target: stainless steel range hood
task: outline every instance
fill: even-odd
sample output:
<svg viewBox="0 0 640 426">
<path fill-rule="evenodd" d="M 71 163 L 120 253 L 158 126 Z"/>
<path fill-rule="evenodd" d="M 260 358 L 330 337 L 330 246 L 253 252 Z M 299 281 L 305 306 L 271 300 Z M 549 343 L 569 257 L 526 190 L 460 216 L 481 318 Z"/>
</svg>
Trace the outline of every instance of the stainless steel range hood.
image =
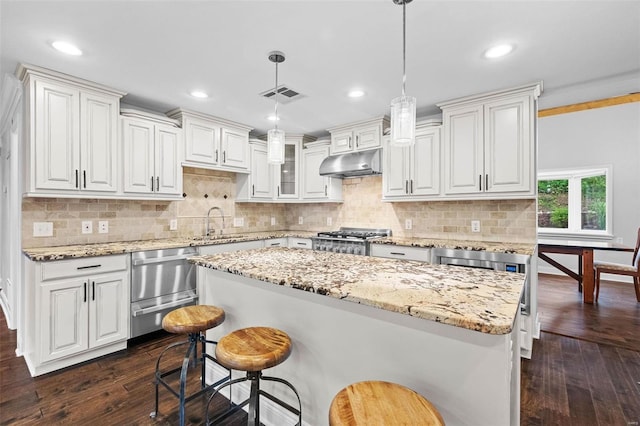
<svg viewBox="0 0 640 426">
<path fill-rule="evenodd" d="M 365 151 L 333 155 L 326 158 L 320 165 L 319 172 L 320 176 L 327 176 L 343 178 L 376 175 L 382 173 L 381 164 L 381 149 L 374 149 Z"/>
</svg>

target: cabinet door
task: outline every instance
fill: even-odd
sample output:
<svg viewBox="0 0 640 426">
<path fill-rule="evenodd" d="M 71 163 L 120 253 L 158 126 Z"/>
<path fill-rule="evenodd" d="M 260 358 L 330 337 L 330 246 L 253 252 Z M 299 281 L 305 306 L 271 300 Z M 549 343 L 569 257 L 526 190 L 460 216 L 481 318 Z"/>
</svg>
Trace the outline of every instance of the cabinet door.
<svg viewBox="0 0 640 426">
<path fill-rule="evenodd" d="M 58 84 L 37 80 L 35 84 L 35 141 L 34 152 L 35 185 L 36 189 L 79 190 L 80 178 L 80 153 L 79 100 L 80 94 L 79 90 Z"/>
<path fill-rule="evenodd" d="M 120 273 L 93 277 L 88 280 L 89 300 L 89 347 L 93 348 L 118 341 L 127 339 L 129 328 L 128 322 L 129 316 L 129 303 L 126 292 L 128 287 L 126 273 Z"/>
<path fill-rule="evenodd" d="M 122 121 L 123 140 L 124 184 L 124 192 L 152 193 L 152 180 L 154 180 L 154 125 L 140 120 L 124 119 Z"/>
<path fill-rule="evenodd" d="M 410 191 L 412 195 L 438 195 L 440 192 L 440 131 L 437 127 L 436 129 L 421 130 L 416 135 L 415 143 L 411 150 L 411 168 Z"/>
<path fill-rule="evenodd" d="M 410 161 L 409 156 L 410 150 L 407 148 L 391 146 L 386 139 L 383 154 L 384 155 L 383 192 L 383 196 L 407 196 L 409 193 L 409 189 Z"/>
<path fill-rule="evenodd" d="M 444 159 L 445 175 L 445 193 L 450 194 L 476 193 L 484 190 L 485 183 L 483 177 L 484 173 L 483 158 L 483 109 L 482 105 L 448 110 L 443 113 L 445 154 Z"/>
<path fill-rule="evenodd" d="M 485 162 L 485 180 L 488 184 L 485 191 L 492 192 L 530 191 L 531 187 L 531 150 L 530 123 L 529 119 L 530 113 L 529 97 L 516 97 L 485 104 L 484 112 Z"/>
<path fill-rule="evenodd" d="M 329 151 L 328 147 L 320 147 L 322 148 L 308 149 L 304 149 L 302 153 L 303 163 L 303 177 L 302 184 L 303 186 L 302 197 L 306 199 L 319 199 L 328 197 L 328 178 L 324 177 L 319 174 L 319 167 L 323 160 L 329 155 Z"/>
<path fill-rule="evenodd" d="M 274 174 L 273 169 L 267 160 L 267 151 L 266 146 L 251 146 L 251 169 L 250 182 L 251 180 L 250 198 L 261 199 L 273 199 L 275 185 L 273 180 Z"/>
<path fill-rule="evenodd" d="M 332 134 L 331 139 L 331 153 L 334 154 L 352 151 L 353 147 L 353 133 L 350 129 L 349 131 L 337 132 Z"/>
<path fill-rule="evenodd" d="M 182 194 L 182 172 L 180 151 L 181 143 L 181 130 L 170 126 L 155 125 L 155 157 L 154 161 L 155 169 L 155 179 L 154 192 L 161 194 Z"/>
<path fill-rule="evenodd" d="M 112 97 L 82 92 L 80 98 L 81 142 L 80 146 L 81 160 L 81 189 L 93 191 L 117 192 L 117 166 L 118 162 L 117 135 L 118 100 Z"/>
<path fill-rule="evenodd" d="M 197 162 L 209 165 L 219 165 L 221 154 L 219 150 L 220 144 L 220 128 L 211 124 L 194 120 L 190 120 L 186 123 L 184 136 L 185 138 L 185 161 L 190 161 Z"/>
<path fill-rule="evenodd" d="M 285 143 L 285 162 L 281 165 L 275 167 L 277 175 L 276 178 L 277 187 L 276 192 L 278 198 L 285 199 L 297 199 L 299 196 L 299 143 Z"/>
<path fill-rule="evenodd" d="M 41 305 L 40 318 L 40 335 L 35 337 L 37 342 L 40 338 L 40 361 L 44 362 L 74 354 L 88 349 L 88 287 L 86 279 L 77 279 L 62 282 L 58 281 L 47 284 L 42 284 L 40 288 Z"/>
<path fill-rule="evenodd" d="M 232 129 L 222 128 L 221 133 L 221 144 L 222 152 L 221 165 L 247 170 L 249 163 L 248 155 L 249 151 L 248 138 L 248 133 L 240 131 L 230 130 Z"/>
<path fill-rule="evenodd" d="M 381 146 L 381 136 L 382 130 L 379 125 L 373 125 L 369 126 L 354 129 L 355 145 L 355 150 L 363 150 L 376 148 Z"/>
</svg>

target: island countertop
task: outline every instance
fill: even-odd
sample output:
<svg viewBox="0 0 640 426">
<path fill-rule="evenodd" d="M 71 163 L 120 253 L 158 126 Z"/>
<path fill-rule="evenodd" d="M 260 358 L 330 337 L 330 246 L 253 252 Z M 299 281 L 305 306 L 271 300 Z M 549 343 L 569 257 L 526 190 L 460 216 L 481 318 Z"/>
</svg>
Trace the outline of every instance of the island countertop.
<svg viewBox="0 0 640 426">
<path fill-rule="evenodd" d="M 192 257 L 189 261 L 200 266 L 247 277 L 268 283 L 289 287 L 416 317 L 490 334 L 506 334 L 511 333 L 520 304 L 520 298 L 525 279 L 524 274 L 442 265 L 431 265 L 419 262 L 276 247 Z"/>
<path fill-rule="evenodd" d="M 474 241 L 464 240 L 441 239 L 425 238 L 416 238 L 394 237 L 394 236 L 371 240 L 372 244 L 406 246 L 424 248 L 444 248 L 473 251 L 484 251 L 527 255 L 532 256 L 536 247 L 536 242 L 529 244 L 523 243 L 501 242 Z"/>
</svg>

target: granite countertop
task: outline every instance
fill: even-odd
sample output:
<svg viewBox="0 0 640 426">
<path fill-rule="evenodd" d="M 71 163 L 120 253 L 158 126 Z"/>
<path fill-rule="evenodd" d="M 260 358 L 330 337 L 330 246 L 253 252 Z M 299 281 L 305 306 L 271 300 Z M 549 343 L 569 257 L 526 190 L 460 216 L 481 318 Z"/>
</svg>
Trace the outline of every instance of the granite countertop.
<svg viewBox="0 0 640 426">
<path fill-rule="evenodd" d="M 420 262 L 276 247 L 193 257 L 189 261 L 201 266 L 267 282 L 379 308 L 412 316 L 490 334 L 506 334 L 511 332 L 520 301 L 520 297 L 525 279 L 525 274 L 441 265 L 431 265 Z"/>
<path fill-rule="evenodd" d="M 269 239 L 290 237 L 309 238 L 318 234 L 314 232 L 277 231 L 279 232 L 267 232 L 220 235 L 206 239 L 202 237 L 190 237 L 166 239 L 130 241 L 77 245 L 59 246 L 36 248 L 24 248 L 23 253 L 32 261 L 47 261 L 128 253 L 140 251 L 187 247 L 193 247 Z"/>
<path fill-rule="evenodd" d="M 520 243 L 473 241 L 440 239 L 417 238 L 387 237 L 385 238 L 371 240 L 373 244 L 393 245 L 426 248 L 444 248 L 465 250 L 478 251 L 484 251 L 508 253 L 520 254 L 532 256 L 538 243 L 536 242 L 529 244 Z"/>
</svg>

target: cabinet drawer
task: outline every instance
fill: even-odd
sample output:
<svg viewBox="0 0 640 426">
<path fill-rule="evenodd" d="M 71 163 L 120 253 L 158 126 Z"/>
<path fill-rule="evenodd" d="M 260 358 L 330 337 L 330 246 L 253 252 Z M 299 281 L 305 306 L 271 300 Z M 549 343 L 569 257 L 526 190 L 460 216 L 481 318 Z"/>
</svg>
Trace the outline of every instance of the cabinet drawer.
<svg viewBox="0 0 640 426">
<path fill-rule="evenodd" d="M 127 259 L 130 255 L 116 255 L 114 256 L 106 256 L 90 257 L 79 259 L 44 262 L 41 265 L 42 281 L 81 276 L 99 274 L 107 272 L 127 270 Z"/>
<path fill-rule="evenodd" d="M 288 245 L 290 248 L 294 248 L 311 249 L 312 247 L 312 243 L 311 239 L 303 238 L 289 237 Z"/>
<path fill-rule="evenodd" d="M 431 262 L 431 250 L 428 248 L 423 248 L 393 245 L 373 244 L 371 246 L 371 256 L 380 257 L 427 262 Z"/>
<path fill-rule="evenodd" d="M 287 247 L 287 239 L 285 238 L 275 238 L 271 239 L 265 240 L 265 247 Z"/>
</svg>

